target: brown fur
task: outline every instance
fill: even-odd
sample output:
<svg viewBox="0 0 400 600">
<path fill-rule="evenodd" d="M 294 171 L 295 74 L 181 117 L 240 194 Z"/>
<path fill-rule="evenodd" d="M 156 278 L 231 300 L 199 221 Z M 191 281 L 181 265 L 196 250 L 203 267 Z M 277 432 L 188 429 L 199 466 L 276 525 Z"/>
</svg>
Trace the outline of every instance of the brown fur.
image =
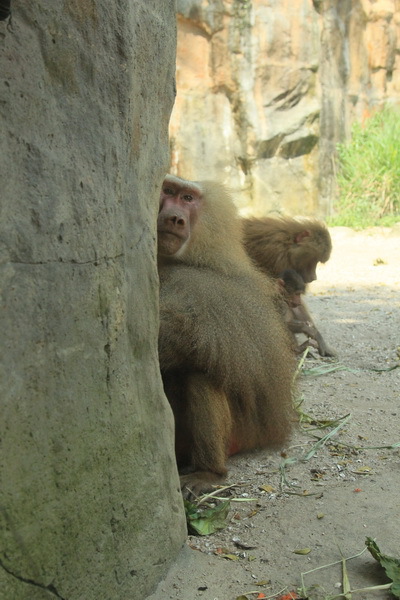
<svg viewBox="0 0 400 600">
<path fill-rule="evenodd" d="M 304 281 L 300 274 L 293 269 L 286 269 L 278 275 L 278 280 L 281 284 L 281 290 L 284 296 L 286 303 L 291 306 L 299 300 L 297 297 L 305 293 L 306 286 Z"/>
<path fill-rule="evenodd" d="M 309 218 L 277 217 L 265 217 L 260 219 L 252 218 L 242 220 L 245 249 L 256 265 L 266 274 L 278 279 L 280 273 L 286 269 L 293 269 L 299 273 L 306 284 L 316 279 L 316 269 L 318 262 L 326 262 L 330 257 L 332 246 L 330 235 L 328 230 L 324 223 L 316 219 Z M 313 328 L 314 338 L 317 343 L 319 353 L 323 356 L 336 356 L 335 351 L 328 347 L 325 341 L 313 322 L 303 300 L 300 305 L 293 310 L 294 314 L 293 319 L 299 321 L 308 322 Z"/>
<path fill-rule="evenodd" d="M 306 283 L 311 282 L 305 271 L 312 263 L 315 268 L 318 262 L 325 263 L 330 257 L 332 246 L 330 235 L 324 223 L 316 219 L 284 217 L 266 217 L 258 219 L 253 218 L 243 219 L 245 249 L 258 266 L 266 273 L 276 278 L 280 272 L 286 269 L 293 269 L 301 275 Z"/>
<path fill-rule="evenodd" d="M 297 272 L 292 269 L 286 269 L 278 276 L 278 287 L 281 292 L 281 302 L 280 311 L 288 328 L 292 335 L 293 339 L 293 348 L 296 353 L 302 353 L 308 345 L 318 348 L 317 340 L 319 333 L 310 321 L 300 320 L 301 314 L 296 317 L 295 312 L 302 302 L 301 297 L 305 292 L 305 284 L 303 279 Z M 295 334 L 305 334 L 308 340 L 299 345 Z"/>
<path fill-rule="evenodd" d="M 229 193 L 220 184 L 213 182 L 196 182 L 202 191 L 201 213 L 182 254 L 159 257 L 160 292 L 160 319 L 159 356 L 165 391 L 174 412 L 176 424 L 176 449 L 178 466 L 189 471 L 182 479 L 182 484 L 197 492 L 207 488 L 211 482 L 225 475 L 227 455 L 243 450 L 282 444 L 290 433 L 292 408 L 291 391 L 294 366 L 288 335 L 274 305 L 276 286 L 272 281 L 257 271 L 243 249 L 241 238 L 241 225 Z"/>
</svg>

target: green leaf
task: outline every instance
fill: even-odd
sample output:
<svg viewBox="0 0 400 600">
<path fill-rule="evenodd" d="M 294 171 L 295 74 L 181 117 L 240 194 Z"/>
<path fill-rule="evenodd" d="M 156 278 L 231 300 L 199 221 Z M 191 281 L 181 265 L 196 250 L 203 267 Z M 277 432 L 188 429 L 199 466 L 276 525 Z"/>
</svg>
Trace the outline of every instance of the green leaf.
<svg viewBox="0 0 400 600">
<path fill-rule="evenodd" d="M 395 597 L 400 598 L 400 559 L 392 557 L 382 554 L 376 542 L 368 536 L 365 543 L 369 551 L 375 560 L 377 560 L 385 571 L 388 578 L 392 580 L 392 585 L 390 589 L 391 592 Z"/>
<path fill-rule="evenodd" d="M 194 504 L 188 501 L 185 501 L 185 508 L 189 532 L 199 535 L 209 535 L 220 529 L 224 529 L 227 525 L 227 518 L 230 508 L 230 502 L 228 501 L 223 502 L 211 508 L 203 509 L 199 508 Z"/>
<path fill-rule="evenodd" d="M 292 552 L 299 555 L 306 555 L 310 553 L 311 551 L 311 549 L 309 548 L 300 548 L 302 549 L 297 549 Z"/>
</svg>

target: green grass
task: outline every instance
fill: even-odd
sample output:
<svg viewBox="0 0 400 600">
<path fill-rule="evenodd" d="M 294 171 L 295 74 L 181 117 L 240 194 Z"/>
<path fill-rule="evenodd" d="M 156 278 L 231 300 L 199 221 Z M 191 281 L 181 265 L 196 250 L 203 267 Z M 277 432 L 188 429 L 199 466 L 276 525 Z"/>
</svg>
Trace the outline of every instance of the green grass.
<svg viewBox="0 0 400 600">
<path fill-rule="evenodd" d="M 390 226 L 400 221 L 400 108 L 385 108 L 369 118 L 363 125 L 355 123 L 352 128 L 351 139 L 345 143 L 338 145 L 339 166 L 337 179 L 339 190 L 339 198 L 334 207 L 335 214 L 327 219 L 329 226 L 341 225 L 361 229 L 372 226 Z"/>
</svg>

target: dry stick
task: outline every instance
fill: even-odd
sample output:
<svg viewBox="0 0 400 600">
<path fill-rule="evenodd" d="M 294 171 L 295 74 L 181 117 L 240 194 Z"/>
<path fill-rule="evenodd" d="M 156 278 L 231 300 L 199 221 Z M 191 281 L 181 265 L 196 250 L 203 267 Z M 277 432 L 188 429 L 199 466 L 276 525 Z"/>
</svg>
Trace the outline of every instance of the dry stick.
<svg viewBox="0 0 400 600">
<path fill-rule="evenodd" d="M 385 584 L 374 586 L 363 588 L 358 588 L 350 591 L 351 594 L 357 593 L 361 593 L 373 591 L 384 590 L 388 590 L 392 587 L 392 583 L 388 583 L 390 584 Z M 334 600 L 337 598 L 347 597 L 342 593 L 329 598 L 331 599 L 329 600 Z"/>
<path fill-rule="evenodd" d="M 228 485 L 219 487 L 213 491 L 196 498 L 198 506 L 206 502 L 210 499 L 227 500 L 232 500 L 232 498 L 219 497 L 216 495 L 230 488 L 243 487 L 247 485 L 247 483 L 239 484 L 241 483 L 235 483 Z"/>
<path fill-rule="evenodd" d="M 348 421 L 351 417 L 351 414 L 349 413 L 342 418 L 342 422 L 338 424 L 335 428 L 318 441 L 311 449 L 311 450 L 302 457 L 300 459 L 296 458 L 289 458 L 284 460 L 279 467 L 281 475 L 281 481 L 280 485 L 282 490 L 283 485 L 285 484 L 291 487 L 285 476 L 285 468 L 289 465 L 294 464 L 300 461 L 302 462 L 306 462 L 312 458 L 318 449 L 326 444 L 326 443 L 332 436 L 336 434 L 338 430 L 342 428 Z"/>
<path fill-rule="evenodd" d="M 335 442 L 336 444 L 342 446 L 357 450 L 381 449 L 394 449 L 400 447 L 400 442 L 395 443 L 393 444 L 381 446 L 355 446 L 347 443 L 336 441 Z"/>
<path fill-rule="evenodd" d="M 308 369 L 303 370 L 302 374 L 305 376 L 319 376 L 328 374 L 332 372 L 341 371 L 345 371 L 353 373 L 372 372 L 376 372 L 380 373 L 389 372 L 398 368 L 400 368 L 400 363 L 397 363 L 389 367 L 381 368 L 353 368 L 347 367 L 337 362 L 338 363 L 333 364 L 329 363 L 330 364 L 323 363 L 322 365 Z"/>
<path fill-rule="evenodd" d="M 352 600 L 352 594 L 357 592 L 372 591 L 384 589 L 389 589 L 392 584 L 385 584 L 352 590 L 350 584 L 347 571 L 346 560 L 349 560 L 342 556 L 342 561 L 343 587 L 343 591 L 340 595 L 335 595 L 331 600 L 342 597 L 346 600 Z M 339 547 L 340 554 L 342 553 Z"/>
<path fill-rule="evenodd" d="M 301 354 L 301 358 L 298 363 L 293 379 L 293 383 L 299 375 L 302 369 L 306 358 L 309 351 L 309 347 L 306 347 L 306 348 L 302 355 Z"/>
<path fill-rule="evenodd" d="M 315 453 L 319 448 L 324 446 L 328 440 L 332 437 L 349 421 L 351 417 L 350 412 L 348 414 L 341 418 L 341 422 L 333 429 L 327 434 L 321 438 L 319 440 L 311 449 L 301 460 L 304 461 L 308 461 Z"/>
<path fill-rule="evenodd" d="M 283 593 L 287 588 L 287 586 L 286 586 L 279 591 L 265 598 L 264 600 L 270 600 Z M 251 591 L 245 592 L 244 596 L 245 595 L 252 594 L 259 594 L 260 592 L 260 590 L 255 590 L 257 591 Z"/>
<path fill-rule="evenodd" d="M 341 564 L 343 564 L 343 558 L 339 560 L 329 564 L 320 566 L 305 572 L 301 572 L 301 584 L 302 588 L 301 591 L 303 596 L 306 596 L 307 594 L 304 582 L 304 576 L 314 572 L 320 570 Z M 362 555 L 367 549 L 366 546 L 362 551 L 344 560 L 348 561 L 358 557 Z M 336 597 L 343 597 L 343 594 L 340 594 Z M 354 592 L 359 590 L 353 590 Z"/>
<path fill-rule="evenodd" d="M 214 496 L 214 499 L 223 501 L 236 502 L 251 502 L 256 501 L 259 499 L 257 498 L 234 498 L 236 497 L 228 498 L 224 497 Z"/>
<path fill-rule="evenodd" d="M 343 595 L 346 600 L 351 600 L 352 596 L 351 592 L 351 588 L 347 571 L 346 559 L 342 556 L 342 568 L 343 590 Z"/>
</svg>

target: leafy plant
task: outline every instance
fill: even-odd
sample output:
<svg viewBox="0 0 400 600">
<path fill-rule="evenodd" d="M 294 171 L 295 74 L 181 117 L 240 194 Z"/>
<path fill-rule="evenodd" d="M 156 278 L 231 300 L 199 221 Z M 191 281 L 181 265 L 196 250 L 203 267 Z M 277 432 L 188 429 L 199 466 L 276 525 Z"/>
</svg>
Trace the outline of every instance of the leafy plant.
<svg viewBox="0 0 400 600">
<path fill-rule="evenodd" d="M 187 500 L 184 501 L 189 534 L 208 535 L 220 529 L 224 529 L 227 525 L 227 520 L 230 507 L 229 501 L 222 502 L 214 506 L 205 508 L 197 505 Z"/>
<path fill-rule="evenodd" d="M 338 146 L 339 169 L 337 178 L 339 189 L 339 199 L 335 207 L 336 214 L 328 219 L 329 225 L 338 225 L 362 228 L 379 225 L 384 226 L 389 226 L 400 220 L 400 108 L 385 108 L 372 116 L 363 124 L 355 123 L 352 128 L 351 140 Z"/>
<path fill-rule="evenodd" d="M 366 546 L 373 557 L 378 561 L 385 571 L 388 578 L 392 580 L 392 583 L 390 587 L 391 592 L 396 598 L 400 598 L 400 559 L 382 554 L 376 542 L 372 538 L 368 537 L 366 539 Z"/>
</svg>

